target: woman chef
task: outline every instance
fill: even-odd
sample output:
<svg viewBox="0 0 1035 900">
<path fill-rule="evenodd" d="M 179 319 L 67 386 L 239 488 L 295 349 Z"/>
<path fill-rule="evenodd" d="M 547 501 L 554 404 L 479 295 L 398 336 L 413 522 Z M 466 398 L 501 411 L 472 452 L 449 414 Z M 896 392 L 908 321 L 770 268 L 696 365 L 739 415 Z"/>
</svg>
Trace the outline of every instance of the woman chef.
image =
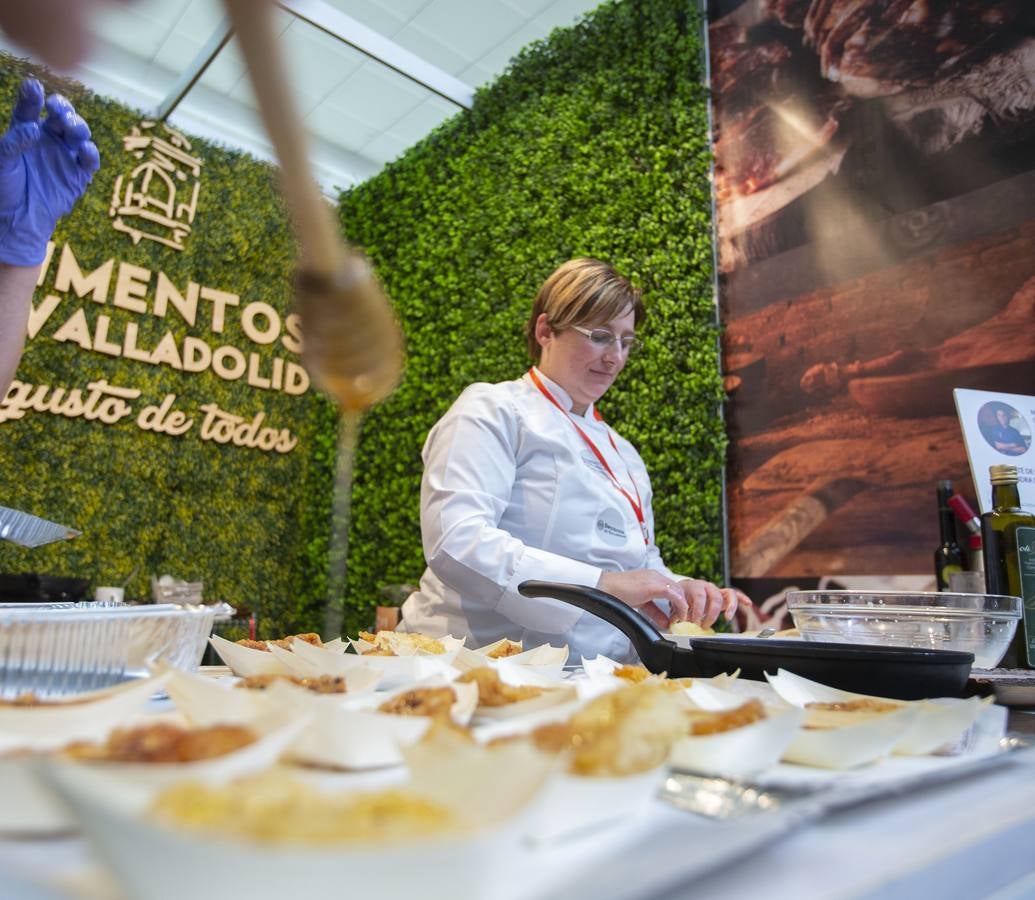
<svg viewBox="0 0 1035 900">
<path fill-rule="evenodd" d="M 529 350 L 537 364 L 518 381 L 470 385 L 429 433 L 423 452 L 421 522 L 424 553 L 428 563 L 418 590 L 403 604 L 400 630 L 468 637 L 468 645 L 481 646 L 507 636 L 526 645 L 567 642 L 573 657 L 603 654 L 619 660 L 635 658 L 629 642 L 616 629 L 591 614 L 549 598 L 527 598 L 517 593 L 520 583 L 532 579 L 596 586 L 640 611 L 662 630 L 686 618 L 710 626 L 722 612 L 731 617 L 737 606 L 737 592 L 673 573 L 664 565 L 654 539 L 650 480 L 637 450 L 604 422 L 593 406 L 615 380 L 638 342 L 634 331 L 646 317 L 639 291 L 607 264 L 585 257 L 564 263 L 541 286 L 526 327 Z"/>
</svg>

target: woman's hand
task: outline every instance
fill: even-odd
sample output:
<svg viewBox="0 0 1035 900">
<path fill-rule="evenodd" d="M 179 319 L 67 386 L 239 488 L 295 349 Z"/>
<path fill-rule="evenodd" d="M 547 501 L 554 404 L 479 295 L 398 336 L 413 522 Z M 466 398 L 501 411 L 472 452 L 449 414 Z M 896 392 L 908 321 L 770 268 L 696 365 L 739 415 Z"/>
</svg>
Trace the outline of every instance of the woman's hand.
<svg viewBox="0 0 1035 900">
<path fill-rule="evenodd" d="M 596 586 L 644 614 L 659 630 L 666 631 L 671 622 L 686 620 L 688 613 L 688 599 L 677 583 L 652 569 L 640 569 L 621 572 L 604 572 Z M 659 599 L 667 601 L 671 609 L 671 616 L 667 615 L 654 601 Z"/>
<path fill-rule="evenodd" d="M 750 599 L 739 590 L 732 588 L 720 588 L 710 582 L 696 579 L 683 579 L 675 584 L 684 595 L 688 611 L 686 619 L 706 627 L 711 627 L 722 613 L 731 622 L 740 604 L 751 605 Z M 673 621 L 681 621 L 674 618 Z"/>
</svg>

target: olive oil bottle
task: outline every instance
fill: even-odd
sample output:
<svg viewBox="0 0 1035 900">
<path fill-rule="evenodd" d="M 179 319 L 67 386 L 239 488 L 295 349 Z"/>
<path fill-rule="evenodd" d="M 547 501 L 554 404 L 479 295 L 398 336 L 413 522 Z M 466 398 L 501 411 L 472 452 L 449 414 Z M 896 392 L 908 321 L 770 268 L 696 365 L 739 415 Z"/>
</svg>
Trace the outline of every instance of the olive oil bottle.
<svg viewBox="0 0 1035 900">
<path fill-rule="evenodd" d="M 990 593 L 1022 597 L 1023 611 L 1014 639 L 1000 665 L 1006 668 L 1035 668 L 1035 514 L 1020 508 L 1017 467 L 1010 465 L 994 465 L 989 468 L 992 487 L 992 509 L 982 515 L 982 537 L 985 566 L 986 590 Z"/>
</svg>

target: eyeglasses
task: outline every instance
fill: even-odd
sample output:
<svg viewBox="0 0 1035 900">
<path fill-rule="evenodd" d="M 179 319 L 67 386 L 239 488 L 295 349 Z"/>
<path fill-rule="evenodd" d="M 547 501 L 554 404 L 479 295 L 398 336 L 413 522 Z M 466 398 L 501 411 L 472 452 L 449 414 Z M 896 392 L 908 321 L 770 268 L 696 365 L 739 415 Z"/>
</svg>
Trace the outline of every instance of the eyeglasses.
<svg viewBox="0 0 1035 900">
<path fill-rule="evenodd" d="M 618 337 L 606 328 L 588 329 L 579 326 L 571 325 L 572 329 L 588 337 L 592 344 L 599 349 L 605 349 L 617 343 L 621 350 L 628 354 L 635 352 L 643 345 L 638 338 L 631 336 Z"/>
</svg>

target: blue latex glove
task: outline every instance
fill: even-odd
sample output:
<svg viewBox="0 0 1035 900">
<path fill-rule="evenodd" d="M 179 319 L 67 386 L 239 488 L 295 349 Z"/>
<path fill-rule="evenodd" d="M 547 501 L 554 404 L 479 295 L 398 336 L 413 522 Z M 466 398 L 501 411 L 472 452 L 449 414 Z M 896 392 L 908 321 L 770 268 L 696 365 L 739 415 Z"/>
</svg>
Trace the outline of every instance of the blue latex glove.
<svg viewBox="0 0 1035 900">
<path fill-rule="evenodd" d="M 69 212 L 83 193 L 100 164 L 99 154 L 86 123 L 63 96 L 54 93 L 45 99 L 47 117 L 41 121 L 40 116 L 44 106 L 44 91 L 39 81 L 27 78 L 21 86 L 9 129 L 0 139 L 0 262 L 18 266 L 36 266 L 44 260 L 47 243 L 58 219 Z"/>
</svg>

